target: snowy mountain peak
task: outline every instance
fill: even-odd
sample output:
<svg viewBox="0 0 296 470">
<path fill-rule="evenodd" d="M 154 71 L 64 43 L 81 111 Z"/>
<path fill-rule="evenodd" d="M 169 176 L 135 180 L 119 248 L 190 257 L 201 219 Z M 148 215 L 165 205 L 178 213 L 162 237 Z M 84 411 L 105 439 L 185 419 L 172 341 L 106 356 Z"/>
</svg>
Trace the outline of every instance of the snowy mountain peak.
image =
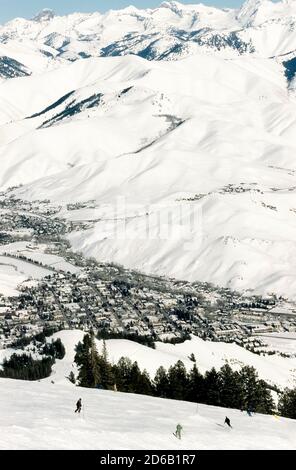
<svg viewBox="0 0 296 470">
<path fill-rule="evenodd" d="M 296 16 L 296 4 L 295 0 L 284 0 L 276 2 L 269 0 L 247 0 L 242 6 L 238 13 L 237 18 L 242 24 L 243 26 L 247 27 L 252 25 L 257 26 L 267 21 L 271 20 L 275 20 L 280 21 L 280 19 L 287 20 L 291 16 Z"/>
<path fill-rule="evenodd" d="M 246 0 L 246 1 L 242 6 L 239 11 L 238 15 L 238 19 L 245 25 L 250 25 L 255 18 L 258 12 L 258 11 L 262 5 L 268 3 L 272 3 L 268 0 Z"/>
<path fill-rule="evenodd" d="M 49 21 L 55 17 L 55 13 L 53 10 L 46 8 L 42 10 L 31 20 L 38 22 L 40 22 Z"/>
</svg>

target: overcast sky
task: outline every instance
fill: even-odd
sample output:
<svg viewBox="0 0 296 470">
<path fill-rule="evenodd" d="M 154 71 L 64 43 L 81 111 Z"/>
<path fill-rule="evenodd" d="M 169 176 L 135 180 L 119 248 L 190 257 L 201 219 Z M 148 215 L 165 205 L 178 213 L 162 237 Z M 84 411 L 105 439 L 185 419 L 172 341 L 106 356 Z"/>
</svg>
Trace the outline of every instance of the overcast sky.
<svg viewBox="0 0 296 470">
<path fill-rule="evenodd" d="M 3 23 L 13 18 L 18 17 L 32 18 L 35 14 L 44 8 L 52 8 L 56 13 L 61 15 L 76 11 L 83 12 L 88 12 L 99 11 L 103 12 L 110 9 L 116 9 L 125 7 L 131 5 L 131 4 L 139 8 L 145 8 L 149 7 L 153 8 L 160 5 L 163 0 L 0 0 L 0 23 Z M 189 4 L 196 3 L 202 3 L 213 6 L 234 8 L 240 6 L 243 2 L 243 0 L 205 0 L 201 1 L 187 0 L 181 0 L 181 3 L 185 3 Z"/>
</svg>

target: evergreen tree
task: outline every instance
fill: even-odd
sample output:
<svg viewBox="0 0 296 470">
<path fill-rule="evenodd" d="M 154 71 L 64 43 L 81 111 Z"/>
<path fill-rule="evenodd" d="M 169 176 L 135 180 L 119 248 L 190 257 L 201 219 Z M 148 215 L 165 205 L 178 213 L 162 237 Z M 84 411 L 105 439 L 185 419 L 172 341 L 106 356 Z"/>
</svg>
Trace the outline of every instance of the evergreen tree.
<svg viewBox="0 0 296 470">
<path fill-rule="evenodd" d="M 236 408 L 240 409 L 242 405 L 243 390 L 241 385 L 240 376 L 238 372 L 232 370 L 228 364 L 226 364 L 219 370 L 220 384 L 220 403 L 222 407 Z"/>
<path fill-rule="evenodd" d="M 164 398 L 169 398 L 170 394 L 170 384 L 167 372 L 163 366 L 161 366 L 157 369 L 156 374 L 154 380 L 154 391 L 156 396 Z"/>
<path fill-rule="evenodd" d="M 206 372 L 204 379 L 204 389 L 201 401 L 206 404 L 218 406 L 221 405 L 221 381 L 219 373 L 217 372 L 215 368 L 210 369 L 212 370 Z"/>
<path fill-rule="evenodd" d="M 90 364 L 92 379 L 92 385 L 90 385 L 97 388 L 101 381 L 100 369 L 99 364 L 99 357 L 95 342 L 95 337 L 92 331 L 91 333 L 91 337 L 90 358 Z"/>
<path fill-rule="evenodd" d="M 141 375 L 141 371 L 140 370 L 137 362 L 134 362 L 131 367 L 129 376 L 128 381 L 128 391 L 134 393 L 139 393 L 139 380 Z"/>
<path fill-rule="evenodd" d="M 86 334 L 83 339 L 83 343 L 79 342 L 75 349 L 76 351 L 75 357 L 74 361 L 75 361 L 77 365 L 79 370 L 78 379 L 78 385 L 85 387 L 97 387 L 100 382 L 99 357 L 97 351 L 93 334 L 90 335 Z"/>
<path fill-rule="evenodd" d="M 108 389 L 109 390 L 114 388 L 115 379 L 113 369 L 108 359 L 108 355 L 107 351 L 106 342 L 107 341 L 103 340 L 103 344 L 102 353 L 99 357 L 99 364 L 101 379 L 101 385 L 104 389 Z"/>
<path fill-rule="evenodd" d="M 293 419 L 296 419 L 296 388 L 294 389 L 290 389 L 286 388 L 279 399 L 278 408 L 279 411 L 282 416 Z"/>
<path fill-rule="evenodd" d="M 189 385 L 188 375 L 185 367 L 182 361 L 179 360 L 175 365 L 170 367 L 168 373 L 170 398 L 184 400 L 188 392 L 188 383 Z"/>
<path fill-rule="evenodd" d="M 198 370 L 196 365 L 195 363 L 189 374 L 188 387 L 186 400 L 193 402 L 198 402 L 202 400 L 204 395 L 204 378 L 200 372 Z"/>
<path fill-rule="evenodd" d="M 242 389 L 242 408 L 247 409 L 251 411 L 256 411 L 262 413 L 272 413 L 274 406 L 270 391 L 267 385 L 263 380 L 259 380 L 258 374 L 254 368 L 249 366 L 244 366 L 239 373 L 239 379 L 241 383 Z"/>
<path fill-rule="evenodd" d="M 153 387 L 149 374 L 145 368 L 141 373 L 138 382 L 138 388 L 139 392 L 136 392 L 146 395 L 153 395 L 154 393 Z"/>
<path fill-rule="evenodd" d="M 114 369 L 114 371 L 115 381 L 117 385 L 117 389 L 120 391 L 125 392 L 129 391 L 129 386 L 130 374 L 132 366 L 132 363 L 130 359 L 125 357 L 121 357 Z"/>
<path fill-rule="evenodd" d="M 0 377 L 24 380 L 28 380 L 32 381 L 42 379 L 47 377 L 51 375 L 52 370 L 52 366 L 55 362 L 54 358 L 50 357 L 46 357 L 37 360 L 33 359 L 31 355 L 24 354 L 20 355 L 16 354 L 12 354 L 9 359 L 4 359 L 0 373 Z"/>
</svg>

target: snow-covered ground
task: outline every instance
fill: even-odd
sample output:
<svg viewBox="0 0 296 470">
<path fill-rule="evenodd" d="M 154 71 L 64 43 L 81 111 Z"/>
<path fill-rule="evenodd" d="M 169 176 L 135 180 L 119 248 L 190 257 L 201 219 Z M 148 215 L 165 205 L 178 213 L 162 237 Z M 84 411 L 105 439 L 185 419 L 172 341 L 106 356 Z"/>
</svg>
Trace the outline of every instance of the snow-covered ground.
<svg viewBox="0 0 296 470">
<path fill-rule="evenodd" d="M 282 389 L 286 387 L 292 388 L 296 386 L 296 358 L 283 358 L 278 355 L 260 356 L 249 351 L 233 343 L 229 343 L 205 341 L 200 338 L 193 336 L 191 340 L 175 345 L 156 342 L 156 350 L 132 341 L 115 339 L 106 341 L 109 360 L 115 364 L 122 356 L 129 357 L 133 362 L 137 361 L 141 370 L 146 369 L 153 379 L 157 369 L 161 366 L 168 368 L 179 360 L 183 361 L 188 370 L 192 369 L 193 364 L 189 357 L 193 352 L 195 356 L 198 369 L 203 373 L 215 366 L 217 370 L 227 363 L 234 369 L 238 370 L 245 365 L 253 366 L 257 370 L 260 377 L 272 385 L 275 385 Z M 65 383 L 71 371 L 77 372 L 74 361 L 75 347 L 83 338 L 84 332 L 77 330 L 65 330 L 54 334 L 52 338 L 60 338 L 65 346 L 66 350 L 66 356 L 62 361 L 58 361 L 53 367 L 53 376 L 43 380 L 48 381 L 53 380 L 57 383 Z M 0 364 L 5 357 L 9 357 L 15 351 L 11 349 L 0 350 Z M 102 351 L 103 342 L 96 339 L 98 351 Z M 23 353 L 20 349 L 16 352 Z"/>
<path fill-rule="evenodd" d="M 296 444 L 296 421 L 272 416 L 255 415 L 251 418 L 239 411 L 184 402 L 154 398 L 138 395 L 79 388 L 69 384 L 60 384 L 48 382 L 29 382 L 0 379 L 0 392 L 1 396 L 0 407 L 0 449 L 7 449 L 198 449 L 294 449 Z M 183 427 L 183 437 L 180 442 L 172 435 L 179 421 Z M 74 413 L 75 403 L 81 397 L 84 406 L 80 416 Z M 226 415 L 230 418 L 233 429 L 225 427 L 223 423 Z"/>
<path fill-rule="evenodd" d="M 267 416 L 256 414 L 251 418 L 245 413 L 240 411 L 184 402 L 116 392 L 78 388 L 69 382 L 67 378 L 71 370 L 76 373 L 76 368 L 73 363 L 74 347 L 83 336 L 83 331 L 67 331 L 56 333 L 54 337 L 60 337 L 66 348 L 66 357 L 62 360 L 56 360 L 52 376 L 38 382 L 30 382 L 0 379 L 0 449 L 294 449 L 296 444 L 296 421 L 286 419 L 276 416 Z M 110 361 L 116 361 L 123 355 L 138 361 L 141 368 L 146 368 L 152 375 L 158 366 L 163 365 L 167 367 L 179 359 L 183 360 L 189 369 L 192 365 L 187 356 L 194 351 L 198 367 L 203 371 L 213 366 L 219 367 L 223 365 L 226 359 L 231 357 L 235 360 L 229 362 L 233 366 L 248 364 L 253 365 L 267 374 L 267 369 L 272 382 L 276 376 L 283 387 L 288 381 L 288 367 L 280 373 L 280 364 L 269 362 L 260 357 L 234 346 L 221 343 L 206 343 L 196 338 L 177 346 L 157 344 L 156 351 L 129 341 L 115 340 L 106 341 Z M 178 422 L 183 426 L 183 437 L 180 442 L 172 435 Z M 80 416 L 74 414 L 75 403 L 81 396 L 84 407 Z M 233 430 L 224 426 L 224 420 L 226 415 L 231 419 Z M 2 350 L 1 359 L 12 354 L 12 350 Z M 102 342 L 98 340 L 97 344 L 99 351 L 102 346 Z"/>
<path fill-rule="evenodd" d="M 75 273 L 80 273 L 79 269 L 59 256 L 45 253 L 46 245 L 38 245 L 27 242 L 16 242 L 0 246 L 0 294 L 8 296 L 15 296 L 19 295 L 18 286 L 29 280 L 37 281 L 48 275 L 52 274 L 52 269 Z M 9 256 L 23 256 L 34 261 L 41 262 L 43 266 L 39 266 L 29 262 Z M 5 252 L 8 256 L 3 256 Z"/>
<path fill-rule="evenodd" d="M 295 355 L 296 357 L 296 332 L 286 333 L 288 332 L 272 333 L 261 335 L 260 339 L 265 342 L 268 346 L 268 350 L 274 350 L 279 351 L 283 353 Z"/>
<path fill-rule="evenodd" d="M 28 242 L 15 242 L 0 246 L 0 255 L 4 253 L 11 254 L 15 256 L 24 256 L 29 259 L 42 263 L 43 266 L 53 268 L 55 269 L 72 273 L 79 273 L 80 269 L 70 263 L 66 261 L 60 256 L 55 255 L 46 253 L 46 249 L 49 247 L 45 244 L 39 244 Z"/>
<path fill-rule="evenodd" d="M 52 273 L 49 270 L 31 263 L 17 259 L 7 256 L 0 256 L 0 293 L 7 296 L 11 296 L 18 295 L 19 291 L 17 289 L 18 286 L 25 281 L 32 279 L 36 280 L 40 279 Z"/>
</svg>

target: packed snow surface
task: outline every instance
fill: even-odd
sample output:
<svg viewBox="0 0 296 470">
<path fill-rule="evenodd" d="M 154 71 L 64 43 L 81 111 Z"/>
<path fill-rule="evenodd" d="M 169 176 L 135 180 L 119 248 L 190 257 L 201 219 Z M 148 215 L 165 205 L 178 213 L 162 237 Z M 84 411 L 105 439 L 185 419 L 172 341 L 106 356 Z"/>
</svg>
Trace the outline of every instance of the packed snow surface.
<svg viewBox="0 0 296 470">
<path fill-rule="evenodd" d="M 1 434 L 0 449 L 91 449 L 204 449 L 294 449 L 296 441 L 296 421 L 272 416 L 255 415 L 251 418 L 245 413 L 239 411 L 184 402 L 154 398 L 138 395 L 79 388 L 68 384 L 63 385 L 46 382 L 29 382 L 0 379 L 0 388 L 1 396 L 0 409 L 1 417 L 0 428 Z M 183 427 L 183 437 L 180 442 L 172 435 L 179 421 Z M 81 397 L 84 406 L 80 416 L 74 413 L 76 400 Z M 226 414 L 230 419 L 234 429 L 227 428 L 223 425 Z"/>
<path fill-rule="evenodd" d="M 75 387 L 66 378 L 71 370 L 77 371 L 72 367 L 74 346 L 82 337 L 84 333 L 77 331 L 63 331 L 54 335 L 61 337 L 67 352 L 65 358 L 55 364 L 53 376 L 38 382 L 29 382 L 4 379 L 0 379 L 0 415 L 0 449 L 7 449 L 196 449 L 294 449 L 296 444 L 296 421 L 275 416 L 268 416 L 256 414 L 251 417 L 241 411 L 198 404 L 109 391 L 95 390 Z M 196 352 L 198 367 L 202 363 L 208 366 L 214 363 L 210 352 L 215 350 L 216 343 L 206 343 L 207 351 L 195 346 L 196 338 L 191 342 L 184 343 L 183 348 L 168 345 L 167 352 L 162 351 L 158 342 L 156 351 L 128 341 L 114 340 L 107 341 L 107 348 L 110 358 L 127 355 L 152 372 L 156 365 L 167 365 L 185 357 L 190 352 Z M 183 438 L 179 441 L 172 435 L 178 422 L 183 426 Z M 81 416 L 74 413 L 75 403 L 81 396 L 83 405 Z M 233 430 L 224 426 L 225 415 L 231 419 Z M 226 345 L 219 342 L 219 347 L 227 350 Z M 273 376 L 275 372 L 270 363 L 270 371 Z M 214 364 L 221 365 L 217 357 Z M 144 362 L 150 353 L 150 361 Z M 235 349 L 231 353 L 235 358 Z M 102 345 L 98 341 L 98 349 Z"/>
</svg>

